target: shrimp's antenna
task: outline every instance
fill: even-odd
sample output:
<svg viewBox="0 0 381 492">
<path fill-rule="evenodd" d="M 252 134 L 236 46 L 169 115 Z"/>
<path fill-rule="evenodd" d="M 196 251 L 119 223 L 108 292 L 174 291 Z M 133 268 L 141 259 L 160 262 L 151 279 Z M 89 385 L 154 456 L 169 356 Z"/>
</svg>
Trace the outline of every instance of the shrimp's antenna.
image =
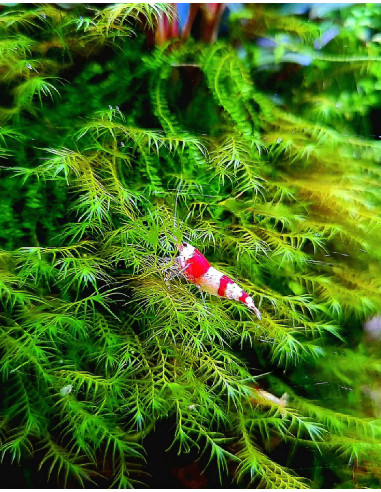
<svg viewBox="0 0 381 492">
<path fill-rule="evenodd" d="M 177 229 L 177 210 L 178 200 L 179 190 L 181 185 L 180 182 L 176 190 L 177 192 L 175 198 L 174 217 L 174 226 L 175 232 Z M 173 237 L 178 246 L 180 243 L 179 239 L 174 235 L 173 236 Z"/>
<path fill-rule="evenodd" d="M 179 189 L 177 189 L 177 192 L 175 197 L 175 201 L 174 216 L 174 228 L 177 229 L 177 207 L 178 193 Z"/>
</svg>

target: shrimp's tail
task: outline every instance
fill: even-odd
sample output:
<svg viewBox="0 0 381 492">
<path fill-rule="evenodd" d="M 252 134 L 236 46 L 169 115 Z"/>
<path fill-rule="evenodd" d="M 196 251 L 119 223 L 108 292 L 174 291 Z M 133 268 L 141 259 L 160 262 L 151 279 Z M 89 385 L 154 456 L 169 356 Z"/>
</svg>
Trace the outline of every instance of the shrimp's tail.
<svg viewBox="0 0 381 492">
<path fill-rule="evenodd" d="M 251 296 L 248 296 L 244 291 L 243 293 L 239 300 L 245 304 L 246 304 L 247 307 L 253 311 L 259 320 L 263 319 L 259 310 L 255 305 L 254 301 Z"/>
</svg>

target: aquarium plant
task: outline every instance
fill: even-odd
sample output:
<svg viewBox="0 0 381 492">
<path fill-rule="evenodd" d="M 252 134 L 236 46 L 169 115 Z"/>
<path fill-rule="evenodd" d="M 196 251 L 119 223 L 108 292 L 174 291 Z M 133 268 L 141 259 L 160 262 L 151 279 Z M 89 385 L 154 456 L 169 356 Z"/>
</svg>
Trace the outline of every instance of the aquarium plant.
<svg viewBox="0 0 381 492">
<path fill-rule="evenodd" d="M 155 463 L 166 458 L 154 452 L 165 429 L 166 455 L 174 468 L 181 468 L 187 455 L 196 467 L 197 485 L 285 488 L 380 486 L 381 422 L 377 399 L 381 366 L 377 327 L 367 337 L 362 324 L 380 312 L 380 144 L 375 116 L 380 109 L 381 8 L 378 4 L 345 6 L 316 13 L 308 4 L 301 12 L 286 12 L 286 6 L 205 4 L 197 7 L 135 3 L 100 6 L 79 4 L 2 5 L 0 16 L 0 88 L 1 230 L 0 431 L 2 464 L 33 471 L 28 483 L 33 486 L 38 477 L 52 486 L 121 487 L 157 486 Z M 261 321 L 241 303 L 201 293 L 176 267 L 177 241 L 187 241 L 252 296 L 262 315 Z M 179 472 L 173 482 L 187 487 Z"/>
</svg>

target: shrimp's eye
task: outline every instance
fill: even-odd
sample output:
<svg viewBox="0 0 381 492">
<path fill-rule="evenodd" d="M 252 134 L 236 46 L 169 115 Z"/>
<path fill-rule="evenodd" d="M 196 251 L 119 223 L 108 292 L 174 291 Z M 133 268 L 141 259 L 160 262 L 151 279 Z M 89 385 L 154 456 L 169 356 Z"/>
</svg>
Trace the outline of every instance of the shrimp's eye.
<svg viewBox="0 0 381 492">
<path fill-rule="evenodd" d="M 189 245 L 185 242 L 183 242 L 181 243 L 182 247 L 186 247 Z"/>
</svg>

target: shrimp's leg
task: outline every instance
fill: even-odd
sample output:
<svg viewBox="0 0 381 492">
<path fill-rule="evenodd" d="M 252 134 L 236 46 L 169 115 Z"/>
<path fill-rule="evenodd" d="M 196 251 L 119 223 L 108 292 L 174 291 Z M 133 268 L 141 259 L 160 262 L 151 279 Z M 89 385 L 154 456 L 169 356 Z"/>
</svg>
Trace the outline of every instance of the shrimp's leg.
<svg viewBox="0 0 381 492">
<path fill-rule="evenodd" d="M 206 305 L 204 293 L 201 287 L 197 284 L 195 284 L 196 286 L 199 290 L 203 303 L 204 306 L 207 310 L 207 305 Z"/>
<path fill-rule="evenodd" d="M 166 270 L 164 279 L 166 283 L 181 275 L 189 266 L 190 265 L 186 265 L 184 268 L 180 269 L 177 263 L 174 263 L 173 265 Z M 169 260 L 172 261 L 172 258 Z"/>
</svg>

